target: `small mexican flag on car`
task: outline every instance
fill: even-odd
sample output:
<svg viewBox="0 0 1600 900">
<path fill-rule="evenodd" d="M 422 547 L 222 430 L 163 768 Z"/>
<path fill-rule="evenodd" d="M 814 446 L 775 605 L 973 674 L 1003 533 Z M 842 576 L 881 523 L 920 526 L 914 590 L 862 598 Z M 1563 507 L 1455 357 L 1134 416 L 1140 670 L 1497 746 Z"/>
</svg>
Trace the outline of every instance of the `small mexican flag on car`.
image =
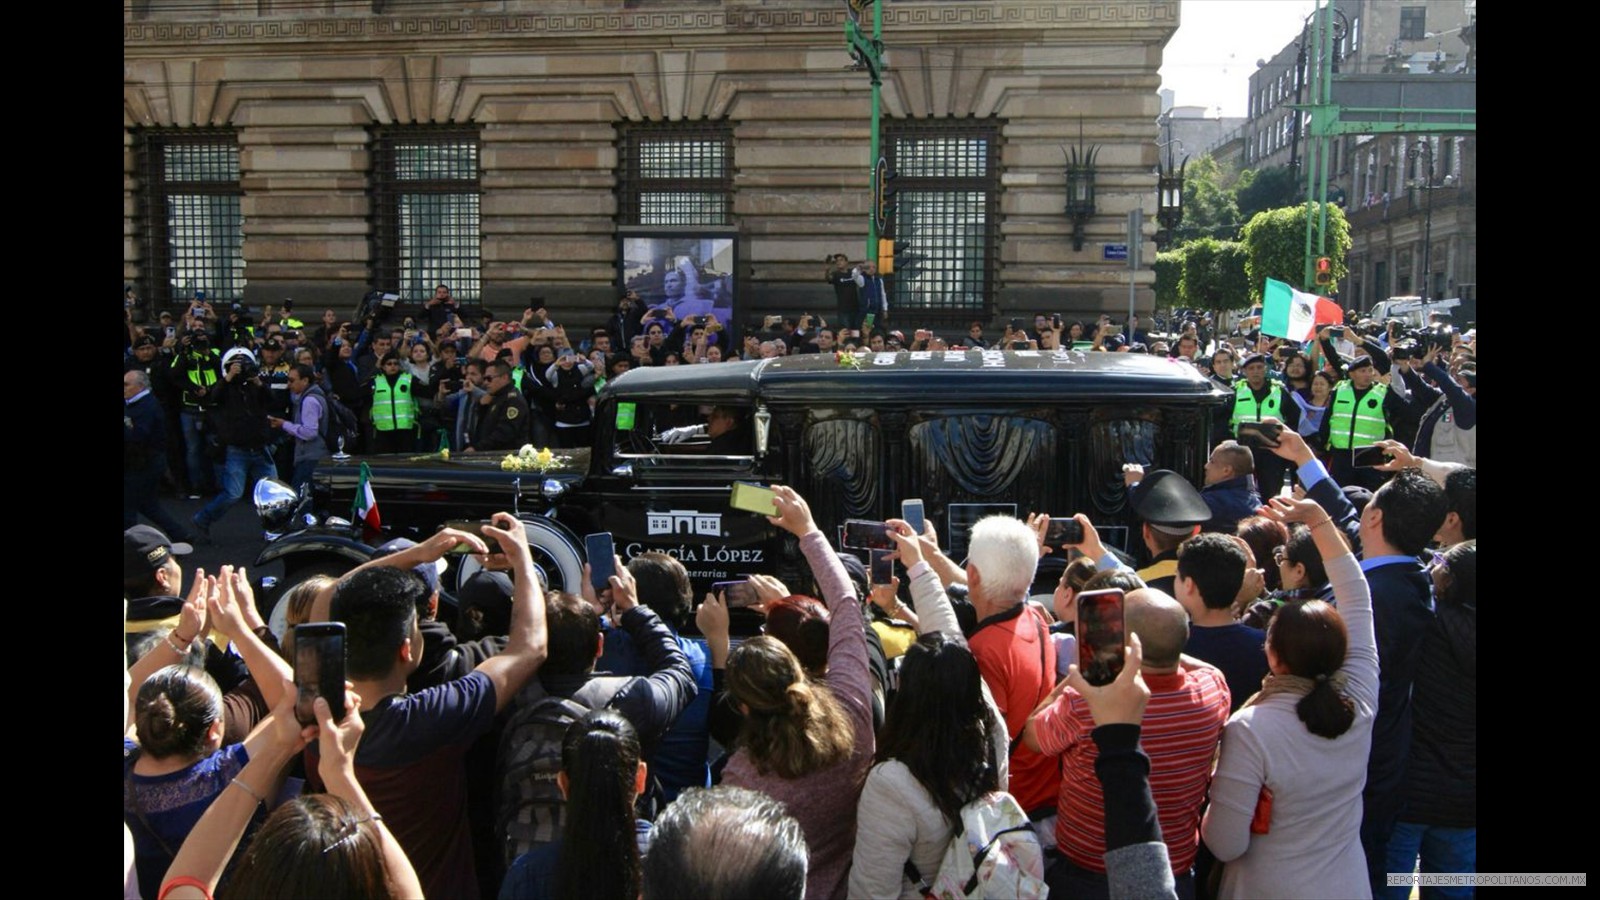
<svg viewBox="0 0 1600 900">
<path fill-rule="evenodd" d="M 1259 329 L 1265 334 L 1303 342 L 1311 339 L 1319 326 L 1343 324 L 1344 318 L 1343 311 L 1333 300 L 1293 289 L 1288 283 L 1266 278 L 1263 299 L 1262 321 Z"/>
<path fill-rule="evenodd" d="M 369 465 L 362 461 L 359 472 L 359 481 L 352 508 L 352 520 L 361 522 L 368 535 L 381 532 L 379 511 L 371 485 Z"/>
</svg>

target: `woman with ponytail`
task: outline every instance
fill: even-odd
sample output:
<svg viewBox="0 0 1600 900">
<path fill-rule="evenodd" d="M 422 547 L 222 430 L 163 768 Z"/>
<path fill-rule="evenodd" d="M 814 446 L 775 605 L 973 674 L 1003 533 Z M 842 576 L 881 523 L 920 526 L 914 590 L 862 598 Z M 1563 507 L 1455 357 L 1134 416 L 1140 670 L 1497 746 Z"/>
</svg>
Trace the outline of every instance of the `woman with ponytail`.
<svg viewBox="0 0 1600 900">
<path fill-rule="evenodd" d="M 241 743 L 223 747 L 224 701 L 216 682 L 200 668 L 188 665 L 171 665 L 156 671 L 139 688 L 135 704 L 136 740 L 124 738 L 124 817 L 134 839 L 141 895 L 155 898 L 161 889 L 162 879 L 190 831 L 212 803 L 270 739 L 261 725 Z"/>
<path fill-rule="evenodd" d="M 647 781 L 647 766 L 641 761 L 639 737 L 630 722 L 615 711 L 605 709 L 590 711 L 567 727 L 562 746 L 562 767 L 556 783 L 569 800 L 561 839 L 523 854 L 511 866 L 500 892 L 500 900 L 581 900 L 636 900 L 640 890 L 641 857 L 649 841 L 650 823 L 634 819 L 634 802 Z"/>
<path fill-rule="evenodd" d="M 1316 599 L 1284 603 L 1267 630 L 1266 653 L 1270 671 L 1260 690 L 1227 722 L 1202 828 L 1203 839 L 1224 867 L 1220 897 L 1261 896 L 1284 897 L 1320 896 L 1369 897 L 1371 892 L 1360 837 L 1363 789 L 1377 703 L 1378 665 L 1370 590 L 1358 564 L 1334 523 L 1316 502 L 1273 497 L 1262 513 L 1281 522 L 1308 525 L 1339 606 Z"/>
<path fill-rule="evenodd" d="M 783 803 L 803 829 L 809 852 L 806 896 L 812 900 L 844 897 L 856 833 L 857 804 L 874 751 L 871 684 L 861 606 L 845 570 L 815 524 L 804 500 L 791 488 L 775 486 L 777 515 L 769 521 L 797 536 L 828 608 L 827 685 L 813 679 L 787 645 L 765 635 L 744 642 L 729 656 L 725 678 L 731 697 L 745 715 L 737 749 L 724 771 L 724 784 L 760 791 Z"/>
</svg>

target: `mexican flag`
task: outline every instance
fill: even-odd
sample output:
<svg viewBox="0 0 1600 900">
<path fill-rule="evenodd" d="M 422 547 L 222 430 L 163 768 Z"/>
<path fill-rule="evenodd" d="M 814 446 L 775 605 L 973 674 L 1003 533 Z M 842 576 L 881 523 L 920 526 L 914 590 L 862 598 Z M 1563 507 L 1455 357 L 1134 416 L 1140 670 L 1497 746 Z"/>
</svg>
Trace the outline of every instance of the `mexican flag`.
<svg viewBox="0 0 1600 900">
<path fill-rule="evenodd" d="M 370 471 L 367 463 L 361 462 L 359 473 L 359 481 L 352 508 L 352 520 L 361 522 L 369 535 L 380 532 L 380 516 L 370 481 Z"/>
<path fill-rule="evenodd" d="M 1266 278 L 1264 292 L 1261 331 L 1265 334 L 1303 342 L 1312 338 L 1317 328 L 1323 325 L 1338 325 L 1344 322 L 1343 310 L 1332 300 L 1296 290 L 1286 283 Z"/>
</svg>

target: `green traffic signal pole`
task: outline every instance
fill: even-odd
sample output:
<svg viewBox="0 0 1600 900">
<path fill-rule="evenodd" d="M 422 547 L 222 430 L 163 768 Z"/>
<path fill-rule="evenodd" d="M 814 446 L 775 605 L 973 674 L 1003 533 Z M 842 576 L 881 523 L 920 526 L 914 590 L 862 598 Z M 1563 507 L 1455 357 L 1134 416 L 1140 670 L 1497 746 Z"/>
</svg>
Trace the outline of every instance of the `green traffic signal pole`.
<svg viewBox="0 0 1600 900">
<path fill-rule="evenodd" d="M 858 61 L 865 65 L 871 80 L 871 127 L 869 169 L 869 188 L 870 194 L 868 232 L 863 259 L 876 261 L 878 242 L 877 213 L 879 196 L 884 187 L 876 183 L 877 162 L 881 153 L 880 141 L 882 65 L 882 3 L 871 1 L 873 20 L 871 39 L 866 38 L 855 19 L 854 11 L 859 8 L 859 0 L 854 4 L 846 0 L 852 14 L 846 20 L 847 45 L 853 50 Z"/>
<path fill-rule="evenodd" d="M 1316 230 L 1316 250 L 1313 254 L 1313 218 L 1309 210 L 1306 219 L 1306 232 L 1303 268 L 1303 285 L 1307 291 L 1316 291 L 1314 268 L 1314 258 L 1326 255 L 1328 156 L 1329 137 L 1319 129 L 1313 128 L 1307 146 L 1316 148 L 1317 162 L 1315 166 L 1307 165 L 1307 203 L 1318 202 Z M 1330 2 L 1314 11 L 1311 29 L 1313 56 L 1311 102 L 1314 117 L 1332 103 L 1331 67 L 1333 46 L 1333 10 Z M 1297 109 L 1296 116 L 1305 115 Z"/>
</svg>

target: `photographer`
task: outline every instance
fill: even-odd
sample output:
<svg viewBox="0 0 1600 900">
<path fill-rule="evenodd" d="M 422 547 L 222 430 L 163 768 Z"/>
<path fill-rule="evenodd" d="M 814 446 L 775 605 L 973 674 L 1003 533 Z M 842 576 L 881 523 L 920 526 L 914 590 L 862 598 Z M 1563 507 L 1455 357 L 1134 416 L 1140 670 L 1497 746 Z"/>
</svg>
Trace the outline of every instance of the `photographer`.
<svg viewBox="0 0 1600 900">
<path fill-rule="evenodd" d="M 212 347 L 209 335 L 203 330 L 190 329 L 184 332 L 170 366 L 171 380 L 180 391 L 179 414 L 185 452 L 188 499 L 197 499 L 212 486 L 211 466 L 205 455 L 206 443 L 205 400 L 218 382 L 220 357 Z"/>
<path fill-rule="evenodd" d="M 846 254 L 835 254 L 824 262 L 829 262 L 829 266 L 825 271 L 824 280 L 833 286 L 835 294 L 840 326 L 846 330 L 854 331 L 860 328 L 860 284 L 857 280 L 857 271 L 853 269 Z"/>
<path fill-rule="evenodd" d="M 439 329 L 450 322 L 451 316 L 459 313 L 459 304 L 452 295 L 448 285 L 441 283 L 436 285 L 434 295 L 423 304 L 428 318 L 428 332 L 437 333 Z"/>
<path fill-rule="evenodd" d="M 261 380 L 259 364 L 251 352 L 241 347 L 228 350 L 222 359 L 223 379 L 206 397 L 206 407 L 219 444 L 223 449 L 218 493 L 191 521 L 202 542 L 210 543 L 210 526 L 225 515 L 230 507 L 244 495 L 247 486 L 264 477 L 276 477 L 276 471 L 272 460 L 265 448 L 273 434 L 268 415 L 269 391 Z"/>
</svg>

